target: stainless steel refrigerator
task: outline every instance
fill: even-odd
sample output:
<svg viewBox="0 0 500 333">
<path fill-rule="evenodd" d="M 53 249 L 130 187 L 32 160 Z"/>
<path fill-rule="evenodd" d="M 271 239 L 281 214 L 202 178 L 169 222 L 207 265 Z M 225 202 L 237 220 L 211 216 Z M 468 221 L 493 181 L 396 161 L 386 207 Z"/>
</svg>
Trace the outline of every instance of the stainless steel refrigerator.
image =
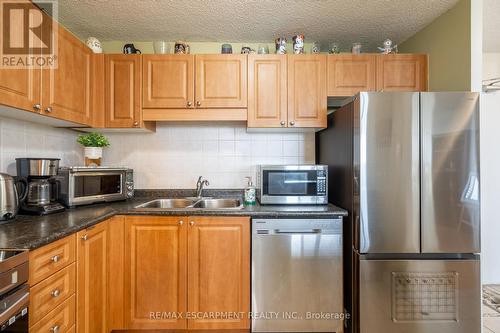
<svg viewBox="0 0 500 333">
<path fill-rule="evenodd" d="M 367 92 L 356 95 L 352 102 L 329 115 L 328 128 L 316 134 L 317 162 L 329 166 L 329 197 L 331 202 L 349 210 L 349 216 L 344 223 L 344 244 L 348 244 L 344 251 L 344 281 L 346 310 L 353 315 L 347 331 L 366 333 L 478 333 L 481 329 L 480 246 L 479 145 L 479 95 L 475 93 L 385 93 Z"/>
</svg>

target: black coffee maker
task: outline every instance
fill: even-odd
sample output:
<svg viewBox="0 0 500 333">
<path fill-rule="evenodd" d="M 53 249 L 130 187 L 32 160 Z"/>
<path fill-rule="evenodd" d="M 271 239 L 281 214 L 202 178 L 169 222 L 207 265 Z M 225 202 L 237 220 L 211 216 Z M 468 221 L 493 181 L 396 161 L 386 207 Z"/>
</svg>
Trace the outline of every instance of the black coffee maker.
<svg viewBox="0 0 500 333">
<path fill-rule="evenodd" d="M 56 201 L 58 197 L 59 189 L 59 182 L 56 178 L 59 167 L 60 159 L 54 158 L 16 158 L 17 176 L 27 180 L 27 192 L 26 199 L 21 203 L 20 208 L 21 213 L 36 215 L 45 215 L 60 212 L 65 210 L 64 206 Z"/>
</svg>

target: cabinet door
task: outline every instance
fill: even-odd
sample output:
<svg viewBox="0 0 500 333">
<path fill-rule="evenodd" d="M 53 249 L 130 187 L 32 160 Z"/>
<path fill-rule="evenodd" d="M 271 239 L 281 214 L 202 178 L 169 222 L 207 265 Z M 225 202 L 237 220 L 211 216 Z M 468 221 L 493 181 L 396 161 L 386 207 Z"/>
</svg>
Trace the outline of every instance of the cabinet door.
<svg viewBox="0 0 500 333">
<path fill-rule="evenodd" d="M 143 55 L 143 108 L 181 108 L 194 107 L 194 55 Z"/>
<path fill-rule="evenodd" d="M 109 235 L 108 222 L 102 222 L 102 223 L 77 233 L 77 275 L 78 279 L 77 292 L 77 329 L 78 333 L 107 333 L 107 321 L 108 279 L 107 281 L 109 267 L 108 262 L 108 239 Z"/>
<path fill-rule="evenodd" d="M 312 127 L 317 128 L 326 127 L 327 123 L 326 62 L 326 55 L 288 55 L 288 123 L 289 127 Z"/>
<path fill-rule="evenodd" d="M 248 55 L 248 127 L 286 127 L 287 123 L 287 65 L 286 56 L 280 55 Z"/>
<path fill-rule="evenodd" d="M 250 327 L 248 316 L 250 305 L 250 222 L 248 217 L 189 217 L 190 223 L 188 237 L 188 311 L 198 313 L 239 313 L 243 315 L 232 318 L 195 318 L 188 321 L 188 329 L 246 329 Z"/>
<path fill-rule="evenodd" d="M 186 329 L 186 317 L 175 318 L 176 313 L 185 313 L 187 293 L 186 284 L 186 254 L 187 228 L 182 217 L 160 217 L 130 216 L 126 218 L 125 243 L 125 288 L 124 298 L 125 328 L 130 329 Z"/>
<path fill-rule="evenodd" d="M 58 51 L 57 56 L 57 65 L 55 68 L 45 69 L 42 72 L 42 114 L 65 120 L 87 125 L 91 125 L 91 89 L 90 84 L 91 76 L 91 50 L 74 36 L 57 23 L 54 23 L 54 29 L 57 29 L 57 47 Z"/>
<path fill-rule="evenodd" d="M 376 55 L 328 55 L 327 71 L 328 91 L 328 96 L 352 96 L 362 91 L 376 91 Z"/>
<path fill-rule="evenodd" d="M 125 128 L 140 127 L 140 118 L 141 104 L 140 100 L 141 90 L 141 55 L 105 55 L 105 123 L 106 127 Z"/>
<path fill-rule="evenodd" d="M 377 55 L 377 91 L 428 91 L 428 59 L 427 55 L 401 54 L 396 54 L 392 55 Z"/>
<path fill-rule="evenodd" d="M 196 75 L 195 86 L 195 91 L 196 107 L 203 108 L 247 108 L 247 55 L 195 55 L 195 62 Z"/>
<path fill-rule="evenodd" d="M 31 68 L 27 69 L 2 69 L 0 71 L 0 104 L 24 110 L 38 112 L 39 110 L 36 105 L 41 103 L 40 89 L 41 85 L 40 80 L 40 69 Z"/>
</svg>

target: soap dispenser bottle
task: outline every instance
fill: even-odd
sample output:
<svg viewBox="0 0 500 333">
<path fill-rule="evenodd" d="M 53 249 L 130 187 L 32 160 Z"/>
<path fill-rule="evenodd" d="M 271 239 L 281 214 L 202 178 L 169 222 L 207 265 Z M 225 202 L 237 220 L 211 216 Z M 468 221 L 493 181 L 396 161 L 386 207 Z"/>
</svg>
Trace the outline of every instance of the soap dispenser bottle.
<svg viewBox="0 0 500 333">
<path fill-rule="evenodd" d="M 245 177 L 248 179 L 248 183 L 246 188 L 244 190 L 244 204 L 248 206 L 251 205 L 255 205 L 256 203 L 256 188 L 253 186 L 252 179 L 251 177 Z"/>
</svg>

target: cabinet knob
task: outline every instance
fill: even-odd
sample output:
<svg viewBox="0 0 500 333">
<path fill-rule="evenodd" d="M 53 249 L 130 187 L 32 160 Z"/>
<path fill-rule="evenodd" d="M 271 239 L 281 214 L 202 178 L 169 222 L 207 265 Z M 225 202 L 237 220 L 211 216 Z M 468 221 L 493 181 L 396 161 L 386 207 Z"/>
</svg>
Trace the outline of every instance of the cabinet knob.
<svg viewBox="0 0 500 333">
<path fill-rule="evenodd" d="M 88 240 L 88 235 L 86 234 L 84 235 L 80 238 L 84 241 Z"/>
<path fill-rule="evenodd" d="M 59 255 L 54 255 L 56 256 L 51 257 L 51 261 L 54 263 L 57 263 L 59 261 L 60 257 Z"/>
<path fill-rule="evenodd" d="M 50 331 L 54 333 L 58 333 L 60 329 L 61 328 L 57 325 L 56 325 L 52 327 L 51 326 Z"/>
<path fill-rule="evenodd" d="M 51 294 L 54 298 L 56 298 L 60 295 L 60 291 L 57 289 L 56 289 L 52 291 Z"/>
<path fill-rule="evenodd" d="M 282 121 L 280 122 L 281 126 L 285 126 L 286 124 L 286 122 L 284 121 Z"/>
<path fill-rule="evenodd" d="M 135 127 L 139 126 L 139 122 L 137 121 L 136 120 L 133 124 L 134 128 Z"/>
<path fill-rule="evenodd" d="M 45 110 L 46 113 L 51 113 L 53 111 L 52 107 L 47 107 Z"/>
<path fill-rule="evenodd" d="M 197 106 L 201 106 L 201 102 L 199 101 L 197 101 L 196 104 Z"/>
<path fill-rule="evenodd" d="M 290 121 L 290 125 L 293 126 L 295 125 L 295 121 Z"/>
<path fill-rule="evenodd" d="M 181 219 L 179 222 L 179 225 L 183 225 L 184 223 Z"/>
<path fill-rule="evenodd" d="M 192 106 L 192 102 L 190 101 L 188 101 L 187 104 L 188 107 L 191 107 Z"/>
<path fill-rule="evenodd" d="M 33 107 L 34 110 L 39 111 L 41 110 L 41 105 L 39 104 L 35 104 Z"/>
<path fill-rule="evenodd" d="M 189 222 L 191 226 L 192 226 L 196 223 L 193 221 L 191 221 Z"/>
</svg>

